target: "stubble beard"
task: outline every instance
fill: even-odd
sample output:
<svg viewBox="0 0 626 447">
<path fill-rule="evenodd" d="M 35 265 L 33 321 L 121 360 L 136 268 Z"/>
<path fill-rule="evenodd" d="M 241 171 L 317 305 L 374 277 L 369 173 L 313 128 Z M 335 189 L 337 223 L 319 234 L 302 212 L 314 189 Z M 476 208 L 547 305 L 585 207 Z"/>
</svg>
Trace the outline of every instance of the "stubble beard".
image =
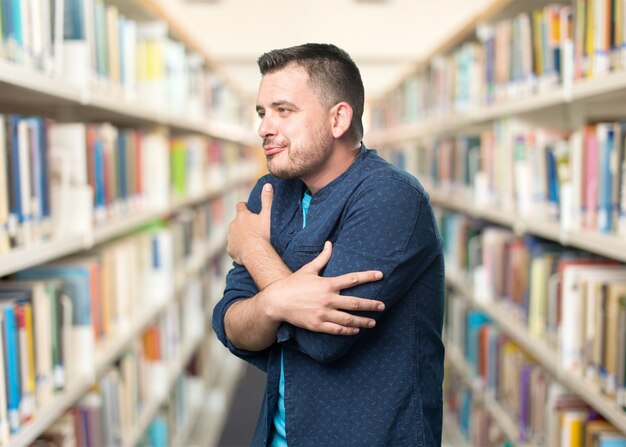
<svg viewBox="0 0 626 447">
<path fill-rule="evenodd" d="M 324 133 L 318 132 L 313 140 L 303 145 L 292 146 L 290 141 L 286 140 L 285 150 L 277 154 L 267 157 L 267 167 L 271 174 L 282 179 L 306 178 L 319 169 L 330 156 L 331 152 L 332 142 L 332 138 L 324 138 Z M 277 157 L 285 158 L 286 155 L 287 161 L 275 159 Z"/>
</svg>

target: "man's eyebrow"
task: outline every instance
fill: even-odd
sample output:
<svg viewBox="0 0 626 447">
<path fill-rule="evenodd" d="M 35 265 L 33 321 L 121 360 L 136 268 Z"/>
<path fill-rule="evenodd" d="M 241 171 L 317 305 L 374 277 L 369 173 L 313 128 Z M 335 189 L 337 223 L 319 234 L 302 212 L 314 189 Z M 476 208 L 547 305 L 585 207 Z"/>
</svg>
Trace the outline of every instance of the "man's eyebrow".
<svg viewBox="0 0 626 447">
<path fill-rule="evenodd" d="M 287 106 L 291 108 L 297 108 L 296 105 L 288 101 L 284 100 L 279 100 L 281 101 L 276 101 L 271 103 L 270 106 L 273 108 L 275 108 L 283 106 Z"/>
<path fill-rule="evenodd" d="M 275 101 L 270 104 L 269 107 L 274 109 L 279 107 L 286 106 L 293 109 L 298 109 L 298 108 L 295 104 L 285 100 L 278 100 L 280 101 Z M 256 110 L 257 112 L 264 111 L 265 109 L 266 108 L 260 105 L 256 105 Z"/>
</svg>

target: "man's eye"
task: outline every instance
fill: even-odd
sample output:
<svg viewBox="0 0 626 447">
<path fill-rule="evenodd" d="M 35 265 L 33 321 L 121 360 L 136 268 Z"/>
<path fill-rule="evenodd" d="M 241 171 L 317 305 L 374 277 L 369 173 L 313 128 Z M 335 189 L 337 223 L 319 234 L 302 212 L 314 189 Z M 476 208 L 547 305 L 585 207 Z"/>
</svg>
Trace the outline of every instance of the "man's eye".
<svg viewBox="0 0 626 447">
<path fill-rule="evenodd" d="M 264 118 L 265 114 L 266 113 L 260 112 L 258 112 L 258 117 L 262 119 Z"/>
<path fill-rule="evenodd" d="M 280 107 L 282 108 L 278 108 L 279 113 L 284 114 L 288 113 L 290 110 L 286 108 Z"/>
</svg>

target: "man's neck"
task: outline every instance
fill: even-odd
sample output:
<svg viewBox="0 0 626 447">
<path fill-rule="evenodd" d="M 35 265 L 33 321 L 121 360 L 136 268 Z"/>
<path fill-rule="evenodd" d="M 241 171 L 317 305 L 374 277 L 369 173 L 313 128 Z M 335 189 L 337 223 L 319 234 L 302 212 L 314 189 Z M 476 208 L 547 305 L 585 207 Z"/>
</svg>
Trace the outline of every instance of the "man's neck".
<svg viewBox="0 0 626 447">
<path fill-rule="evenodd" d="M 360 150 L 360 143 L 355 148 L 348 146 L 339 147 L 334 150 L 332 155 L 326 163 L 327 169 L 302 179 L 306 185 L 311 194 L 315 194 L 341 175 L 351 166 L 358 157 Z"/>
</svg>

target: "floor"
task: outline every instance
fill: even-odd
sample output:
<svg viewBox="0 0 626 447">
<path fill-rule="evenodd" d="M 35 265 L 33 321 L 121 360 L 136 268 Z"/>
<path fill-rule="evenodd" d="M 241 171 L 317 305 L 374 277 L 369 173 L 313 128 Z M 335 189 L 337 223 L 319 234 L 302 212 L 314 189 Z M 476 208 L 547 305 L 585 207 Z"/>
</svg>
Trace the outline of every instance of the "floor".
<svg viewBox="0 0 626 447">
<path fill-rule="evenodd" d="M 265 373 L 250 365 L 246 364 L 245 369 L 240 383 L 237 388 L 217 447 L 244 447 L 249 446 L 254 432 L 259 414 L 263 396 L 265 384 Z"/>
</svg>

